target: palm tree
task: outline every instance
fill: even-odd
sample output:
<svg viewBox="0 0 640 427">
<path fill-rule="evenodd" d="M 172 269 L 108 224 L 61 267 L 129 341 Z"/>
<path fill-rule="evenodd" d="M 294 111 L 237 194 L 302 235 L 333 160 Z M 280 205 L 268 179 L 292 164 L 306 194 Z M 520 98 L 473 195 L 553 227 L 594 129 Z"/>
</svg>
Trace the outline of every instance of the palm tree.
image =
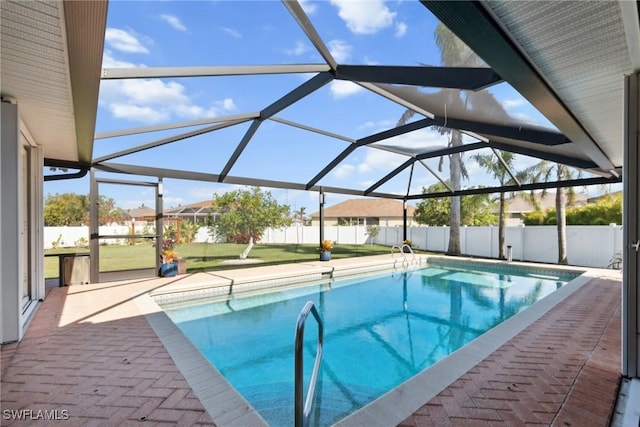
<svg viewBox="0 0 640 427">
<path fill-rule="evenodd" d="M 473 156 L 474 160 L 495 178 L 499 181 L 500 185 L 504 186 L 514 182 L 514 180 L 508 172 L 505 166 L 511 170 L 513 170 L 516 155 L 510 152 L 502 151 L 497 151 L 495 155 L 487 154 L 477 154 Z M 499 197 L 499 226 L 498 231 L 499 259 L 506 259 L 505 250 L 505 214 L 506 196 L 505 192 L 500 192 Z M 520 180 L 525 179 L 526 171 L 516 173 L 516 179 Z M 498 156 L 500 156 L 503 162 L 499 162 Z"/>
<path fill-rule="evenodd" d="M 571 186 L 568 190 L 563 187 L 557 187 L 555 201 L 556 209 L 556 219 L 558 250 L 558 264 L 564 265 L 568 264 L 566 244 L 566 207 L 567 201 L 572 204 L 575 194 Z M 532 182 L 549 181 L 554 173 L 557 181 L 572 178 L 572 172 L 566 165 L 553 163 L 544 160 L 529 168 L 527 172 L 532 178 Z M 543 190 L 543 196 L 547 190 Z"/>
<path fill-rule="evenodd" d="M 295 223 L 303 225 L 305 224 L 306 216 L 306 207 L 301 207 L 300 209 L 293 212 L 293 218 Z"/>
<path fill-rule="evenodd" d="M 494 162 L 494 156 L 487 154 L 477 154 L 472 157 L 478 162 L 478 164 L 494 176 L 499 182 L 501 186 L 506 185 L 511 179 L 506 170 L 496 159 Z M 505 252 L 505 192 L 499 192 L 499 224 L 498 233 L 499 259 L 506 259 Z M 508 166 L 512 166 L 514 157 L 513 153 L 508 152 L 504 152 L 500 155 Z"/>
<path fill-rule="evenodd" d="M 439 23 L 434 31 L 435 41 L 440 50 L 441 56 L 441 63 L 446 66 L 476 67 L 484 64 L 482 60 L 465 44 L 443 24 Z M 451 255 L 460 255 L 460 227 L 461 213 L 459 196 L 450 197 L 450 235 L 447 253 Z M 447 89 L 443 89 L 434 96 L 444 97 L 446 104 L 459 111 L 468 107 L 479 106 L 478 102 L 473 102 L 472 98 L 476 97 L 479 93 Z M 455 192 L 461 190 L 461 182 L 463 178 L 469 178 L 463 161 L 461 152 L 448 155 L 451 187 Z M 438 131 L 443 135 L 448 135 L 448 147 L 462 146 L 462 135 L 460 131 L 439 126 Z M 405 125 L 416 113 L 408 108 L 399 119 L 397 126 Z M 442 171 L 443 158 L 440 158 L 439 170 Z"/>
</svg>

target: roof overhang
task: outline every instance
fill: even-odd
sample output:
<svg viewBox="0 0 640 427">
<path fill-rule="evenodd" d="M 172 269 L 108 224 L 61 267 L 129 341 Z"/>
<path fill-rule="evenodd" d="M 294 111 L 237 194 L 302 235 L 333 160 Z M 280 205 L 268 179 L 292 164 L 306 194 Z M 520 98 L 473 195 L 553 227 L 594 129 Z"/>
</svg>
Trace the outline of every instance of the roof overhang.
<svg viewBox="0 0 640 427">
<path fill-rule="evenodd" d="M 59 161 L 67 166 L 76 164 L 80 167 L 90 165 L 92 158 L 98 98 L 107 15 L 107 1 L 54 1 L 46 2 L 5 0 L 0 3 L 0 23 L 2 40 L 0 62 L 1 92 L 3 100 L 16 103 L 23 124 L 37 145 L 43 148 L 45 157 L 52 163 Z"/>
</svg>

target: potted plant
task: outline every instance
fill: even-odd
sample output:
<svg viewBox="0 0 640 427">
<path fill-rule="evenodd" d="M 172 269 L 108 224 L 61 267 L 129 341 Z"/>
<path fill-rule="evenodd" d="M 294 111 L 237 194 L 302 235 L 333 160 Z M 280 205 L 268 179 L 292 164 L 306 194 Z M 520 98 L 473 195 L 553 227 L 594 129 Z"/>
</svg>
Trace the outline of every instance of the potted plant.
<svg viewBox="0 0 640 427">
<path fill-rule="evenodd" d="M 324 240 L 321 242 L 320 255 L 320 260 L 323 261 L 329 261 L 331 258 L 331 251 L 333 247 L 333 242 L 329 240 Z"/>
<path fill-rule="evenodd" d="M 178 254 L 174 251 L 175 244 L 175 240 L 169 238 L 163 240 L 162 263 L 160 270 L 160 275 L 163 277 L 167 277 L 176 276 L 178 272 Z"/>
<path fill-rule="evenodd" d="M 404 240 L 403 242 L 402 251 L 405 253 L 409 253 L 411 252 L 412 242 L 411 240 Z"/>
</svg>

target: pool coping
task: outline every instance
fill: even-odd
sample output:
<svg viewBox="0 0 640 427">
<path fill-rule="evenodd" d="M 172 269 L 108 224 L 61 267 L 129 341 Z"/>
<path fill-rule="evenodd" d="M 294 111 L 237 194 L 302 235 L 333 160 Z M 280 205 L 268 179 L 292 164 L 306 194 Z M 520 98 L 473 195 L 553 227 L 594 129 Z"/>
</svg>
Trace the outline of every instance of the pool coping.
<svg viewBox="0 0 640 427">
<path fill-rule="evenodd" d="M 428 255 L 423 258 L 439 258 L 455 261 L 478 263 L 486 265 L 498 264 L 534 268 L 543 268 L 550 271 L 577 272 L 582 274 L 526 309 L 503 322 L 440 361 L 346 417 L 333 425 L 338 426 L 365 426 L 377 424 L 397 425 L 470 369 L 576 291 L 594 277 L 600 277 L 590 272 L 599 270 L 590 268 L 541 264 L 436 256 Z M 136 303 L 159 338 L 216 425 L 235 426 L 269 426 L 266 422 L 250 404 L 221 374 L 186 337 L 154 300 L 149 292 L 135 298 Z M 354 272 L 362 271 L 362 265 L 355 264 Z M 341 277 L 348 275 L 347 268 L 343 266 Z M 312 262 L 308 267 L 317 268 Z"/>
<path fill-rule="evenodd" d="M 144 315 L 189 385 L 192 389 L 215 424 L 219 426 L 268 426 L 268 424 L 240 393 L 226 380 L 215 366 L 211 364 L 187 337 L 180 330 L 157 304 L 149 294 L 145 293 L 136 297 L 135 301 L 140 311 Z"/>
</svg>

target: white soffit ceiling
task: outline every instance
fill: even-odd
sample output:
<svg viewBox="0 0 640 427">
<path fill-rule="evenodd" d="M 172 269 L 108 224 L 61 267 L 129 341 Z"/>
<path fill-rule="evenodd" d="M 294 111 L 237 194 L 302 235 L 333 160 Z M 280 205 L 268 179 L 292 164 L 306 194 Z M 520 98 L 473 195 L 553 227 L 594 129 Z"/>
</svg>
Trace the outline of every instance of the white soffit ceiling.
<svg viewBox="0 0 640 427">
<path fill-rule="evenodd" d="M 3 97 L 9 97 L 17 103 L 22 120 L 37 144 L 43 147 L 45 157 L 68 161 L 90 162 L 92 147 L 106 15 L 106 2 L 16 1 L 4 0 L 0 2 L 1 50 L 0 65 L 1 89 Z M 90 127 L 89 132 L 84 131 L 84 127 Z M 95 88 L 90 84 L 95 80 Z"/>
<path fill-rule="evenodd" d="M 615 165 L 621 167 L 623 160 L 623 101 L 624 75 L 633 71 L 621 9 L 621 3 L 617 1 L 502 1 L 490 0 L 488 4 L 493 13 L 542 76 Z M 630 29 L 640 35 L 637 26 Z"/>
</svg>

